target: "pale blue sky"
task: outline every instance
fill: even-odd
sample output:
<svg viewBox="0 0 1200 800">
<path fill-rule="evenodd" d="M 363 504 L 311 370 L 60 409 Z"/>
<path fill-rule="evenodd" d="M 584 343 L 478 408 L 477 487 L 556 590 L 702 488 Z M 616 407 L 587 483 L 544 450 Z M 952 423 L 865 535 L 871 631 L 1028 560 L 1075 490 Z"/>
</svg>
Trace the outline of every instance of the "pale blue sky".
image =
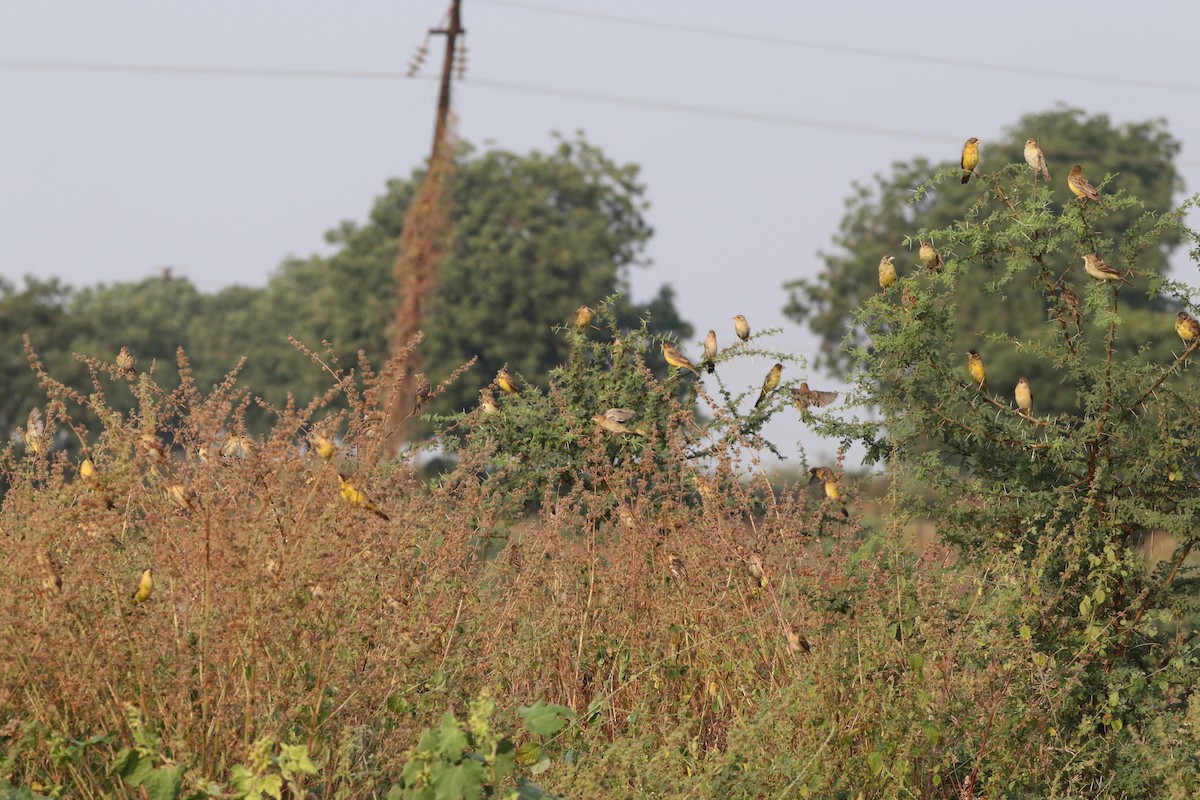
<svg viewBox="0 0 1200 800">
<path fill-rule="evenodd" d="M 1192 57 L 1200 4 L 1160 4 L 1155 12 L 1135 11 L 1128 2 L 979 4 L 941 2 L 914 4 L 611 0 L 462 0 L 470 69 L 454 98 L 463 138 L 521 152 L 551 146 L 550 131 L 582 131 L 613 158 L 642 165 L 656 234 L 648 252 L 655 265 L 634 275 L 635 296 L 645 298 L 659 283 L 672 283 L 683 315 L 702 333 L 713 326 L 724 343 L 732 338 L 731 315 L 745 312 L 754 328 L 783 327 L 777 348 L 804 354 L 814 345 L 806 331 L 783 319 L 783 281 L 817 272 L 854 180 L 865 181 L 897 160 L 954 158 L 969 135 L 987 142 L 1024 113 L 1049 109 L 1061 101 L 1126 122 L 1163 116 L 1184 147 L 1179 163 L 1189 192 L 1200 190 L 1200 75 Z M 362 220 L 388 177 L 409 174 L 428 154 L 436 92 L 434 80 L 357 77 L 252 77 L 32 69 L 29 62 L 402 73 L 415 48 L 448 8 L 448 0 L 317 2 L 305 0 L 174 2 L 143 0 L 0 2 L 0 276 L 58 276 L 75 285 L 142 279 L 167 264 L 208 292 L 232 283 L 261 285 L 284 257 L 324 251 L 323 233 L 343 219 Z M 814 459 L 829 449 L 808 437 L 793 413 L 767 430 L 787 454 L 802 440 Z M 647 107 L 499 88 L 497 82 L 648 101 Z M 764 360 L 728 372 L 729 379 L 756 386 L 770 364 Z M 696 106 L 777 120 L 687 113 L 664 106 Z M 437 38 L 423 74 L 432 77 L 441 61 Z M 649 27 L 601 19 L 598 14 L 673 26 Z M 1198 284 L 1194 266 L 1179 258 L 1182 278 Z M 691 29 L 711 29 L 749 37 L 718 36 Z M 1053 143 L 1042 141 L 1054 171 Z"/>
</svg>

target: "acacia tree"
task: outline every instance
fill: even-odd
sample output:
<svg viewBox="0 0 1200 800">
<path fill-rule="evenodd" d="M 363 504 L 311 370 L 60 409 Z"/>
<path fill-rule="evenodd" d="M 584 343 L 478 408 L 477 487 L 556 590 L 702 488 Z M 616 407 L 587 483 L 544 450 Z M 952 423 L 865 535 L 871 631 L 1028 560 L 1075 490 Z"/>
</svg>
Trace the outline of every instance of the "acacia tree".
<svg viewBox="0 0 1200 800">
<path fill-rule="evenodd" d="M 1192 796 L 1200 779 L 1194 722 L 1200 666 L 1194 636 L 1200 603 L 1194 554 L 1200 535 L 1200 396 L 1194 388 L 1198 340 L 1186 345 L 1174 331 L 1175 307 L 1195 305 L 1186 286 L 1161 276 L 1168 245 L 1198 238 L 1181 223 L 1188 205 L 1166 212 L 1092 171 L 1110 209 L 1060 197 L 1058 175 L 1052 188 L 1036 182 L 1022 158 L 973 180 L 960 217 L 936 228 L 911 228 L 913 238 L 933 238 L 947 255 L 943 272 L 908 270 L 885 292 L 874 286 L 851 314 L 854 344 L 840 355 L 860 371 L 860 399 L 881 409 L 882 421 L 869 424 L 816 420 L 826 433 L 862 440 L 873 458 L 887 460 L 899 517 L 929 517 L 979 578 L 981 598 L 1009 609 L 1013 634 L 1036 647 L 1032 664 L 976 664 L 977 670 L 1027 670 L 1042 689 L 995 720 L 1010 741 L 1037 742 L 1033 746 L 965 750 L 956 756 L 974 765 L 971 796 L 1165 796 Z M 957 164 L 916 187 L 915 207 L 959 190 Z M 1095 252 L 1134 284 L 1096 281 L 1084 274 L 1081 255 Z M 1138 546 L 1153 533 L 1170 537 L 1175 552 L 1153 564 Z M 1025 414 L 1014 404 L 1014 385 L 1022 372 L 1032 377 L 1033 410 Z M 988 370 L 985 389 L 967 372 L 966 348 L 978 350 Z M 1078 286 L 1079 320 L 1060 292 L 1065 284 Z M 1060 412 L 1041 400 L 1057 387 L 1068 401 Z M 969 608 L 961 625 L 973 625 Z"/>
<path fill-rule="evenodd" d="M 981 246 L 971 250 L 937 231 L 957 222 L 982 223 L 985 209 L 977 207 L 981 184 L 973 180 L 966 187 L 957 182 L 926 183 L 934 176 L 958 168 L 957 158 L 936 164 L 921 159 L 893 165 L 891 176 L 877 176 L 874 186 L 856 185 L 830 252 L 821 254 L 827 268 L 818 277 L 788 282 L 790 300 L 784 311 L 795 321 L 808 324 L 824 343 L 817 365 L 841 376 L 853 365 L 852 348 L 867 343 L 866 330 L 854 324 L 856 308 L 879 291 L 877 268 L 882 255 L 893 254 L 901 276 L 921 269 L 917 251 L 921 240 L 931 240 L 947 263 L 968 264 L 979 284 L 994 290 L 987 294 L 973 290 L 954 297 L 962 311 L 957 319 L 954 352 L 965 353 L 979 330 L 1003 331 L 1015 335 L 1041 322 L 1044 308 L 1039 295 L 1029 286 L 1005 279 L 1012 266 L 1008 252 Z M 1072 198 L 1065 181 L 1073 164 L 1082 164 L 1085 173 L 1106 195 L 1119 192 L 1138 197 L 1147 211 L 1162 214 L 1172 210 L 1172 196 L 1183 186 L 1173 163 L 1181 145 L 1167 131 L 1163 119 L 1115 126 L 1105 114 L 1087 115 L 1083 110 L 1063 108 L 1024 116 L 998 142 L 983 142 L 980 170 L 1008 193 L 1029 189 L 1032 170 L 1005 170 L 1005 164 L 1024 164 L 1022 152 L 1026 139 L 1039 138 L 1052 175 L 1048 197 L 1059 205 Z M 1140 333 L 1148 334 L 1169 301 L 1146 294 L 1146 285 L 1123 294 L 1128 322 Z M 1169 251 L 1181 242 L 1177 230 L 1165 230 L 1139 257 L 1139 270 L 1162 275 L 1167 269 Z M 1121 246 L 1142 212 L 1120 207 L 1098 219 L 1098 231 Z M 1041 403 L 1064 411 L 1072 405 L 1069 394 L 1050 394 L 1051 373 L 1028 374 L 1043 386 Z M 1027 368 L 1003 357 L 988 363 L 1013 382 Z M 1079 253 L 1054 253 L 1056 274 L 1064 273 Z M 1079 295 L 1082 286 L 1078 270 L 1067 272 L 1065 284 Z M 926 186 L 916 198 L 912 193 L 917 186 Z"/>
</svg>

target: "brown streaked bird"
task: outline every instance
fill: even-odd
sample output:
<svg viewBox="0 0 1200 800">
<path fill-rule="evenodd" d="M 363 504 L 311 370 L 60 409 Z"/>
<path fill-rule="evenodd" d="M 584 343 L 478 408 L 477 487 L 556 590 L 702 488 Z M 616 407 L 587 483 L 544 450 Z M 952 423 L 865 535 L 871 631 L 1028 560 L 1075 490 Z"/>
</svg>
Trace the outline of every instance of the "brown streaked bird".
<svg viewBox="0 0 1200 800">
<path fill-rule="evenodd" d="M 1077 329 L 1081 324 L 1081 310 L 1078 298 L 1071 289 L 1064 287 L 1061 291 L 1060 296 L 1065 305 L 1072 311 Z"/>
<path fill-rule="evenodd" d="M 604 412 L 604 417 L 612 421 L 619 423 L 624 423 L 629 421 L 634 417 L 636 413 L 633 409 L 623 408 L 610 408 Z"/>
<path fill-rule="evenodd" d="M 194 491 L 184 485 L 176 483 L 168 486 L 165 490 L 165 494 L 168 500 L 181 511 L 186 512 L 195 512 L 198 507 L 198 500 Z"/>
<path fill-rule="evenodd" d="M 767 579 L 764 566 L 762 561 L 758 554 L 751 552 L 746 556 L 746 562 L 748 571 L 760 588 L 765 588 L 767 584 Z"/>
<path fill-rule="evenodd" d="M 604 414 L 596 414 L 592 417 L 597 427 L 608 432 L 616 434 L 628 434 L 637 435 L 636 431 L 628 427 L 622 422 L 616 420 Z"/>
<path fill-rule="evenodd" d="M 1175 326 L 1176 331 L 1186 345 L 1190 345 L 1194 343 L 1200 335 L 1200 323 L 1185 311 L 1180 311 L 1177 315 Z"/>
<path fill-rule="evenodd" d="M 811 652 L 811 646 L 804 636 L 793 629 L 789 627 L 786 631 L 787 646 L 790 653 L 794 655 L 807 654 Z"/>
<path fill-rule="evenodd" d="M 921 241 L 919 251 L 919 257 L 922 264 L 927 270 L 940 273 L 942 271 L 943 263 L 941 255 L 933 246 L 931 241 Z"/>
<path fill-rule="evenodd" d="M 1124 276 L 1101 258 L 1093 253 L 1083 255 L 1085 271 L 1091 276 L 1097 280 L 1103 282 L 1114 280 L 1118 280 L 1128 285 L 1133 285 Z"/>
<path fill-rule="evenodd" d="M 755 403 L 755 408 L 759 407 L 766 397 L 778 387 L 783 366 L 781 363 L 775 363 L 766 376 L 759 396 Z"/>
<path fill-rule="evenodd" d="M 1075 165 L 1069 174 L 1068 179 L 1068 184 L 1069 188 L 1076 197 L 1081 199 L 1094 201 L 1098 203 L 1107 210 L 1110 210 L 1101 198 L 1097 191 L 1083 174 L 1080 165 Z"/>
<path fill-rule="evenodd" d="M 686 369 L 699 376 L 699 372 L 691 361 L 681 354 L 679 350 L 671 343 L 664 341 L 661 346 L 663 357 L 669 365 L 681 369 Z"/>
<path fill-rule="evenodd" d="M 984 363 L 978 351 L 972 349 L 968 351 L 968 371 L 977 389 L 981 390 L 986 392 L 988 388 Z"/>
<path fill-rule="evenodd" d="M 428 401 L 431 395 L 432 389 L 430 381 L 427 375 L 422 372 L 417 372 L 415 379 L 414 402 L 414 411 L 420 411 Z"/>
<path fill-rule="evenodd" d="M 814 406 L 819 408 L 827 406 L 834 402 L 838 396 L 839 392 L 810 389 L 807 382 L 802 382 L 798 388 L 791 389 L 794 404 L 801 410 Z"/>
<path fill-rule="evenodd" d="M 1046 181 L 1050 181 L 1051 177 L 1047 167 L 1045 158 L 1043 153 L 1036 138 L 1031 138 L 1026 141 L 1024 148 L 1024 156 L 1026 161 L 1033 168 L 1036 178 L 1040 173 Z"/>
<path fill-rule="evenodd" d="M 965 142 L 962 152 L 960 164 L 964 174 L 960 182 L 964 185 L 968 183 L 979 162 L 979 138 L 971 137 Z"/>
<path fill-rule="evenodd" d="M 116 365 L 121 372 L 127 374 L 132 374 L 136 366 L 136 359 L 130 350 L 128 346 L 122 346 L 116 357 Z"/>
<path fill-rule="evenodd" d="M 480 392 L 480 398 L 479 405 L 485 414 L 496 414 L 500 409 L 496 403 L 495 398 L 491 390 L 485 387 Z"/>
<path fill-rule="evenodd" d="M 733 317 L 736 335 L 743 341 L 749 340 L 751 334 L 748 322 L 744 315 L 738 314 Z"/>
<path fill-rule="evenodd" d="M 496 382 L 500 389 L 506 393 L 516 395 L 520 393 L 519 387 L 514 377 L 507 371 L 506 367 L 502 367 L 497 373 L 496 378 Z"/>
<path fill-rule="evenodd" d="M 586 305 L 581 305 L 575 312 L 573 322 L 575 328 L 582 331 L 589 327 L 592 321 L 594 312 Z"/>
<path fill-rule="evenodd" d="M 849 517 L 848 512 L 841 497 L 841 491 L 836 473 L 828 467 L 814 467 L 809 470 L 811 476 L 810 483 L 818 481 L 823 484 L 824 492 L 827 499 L 840 505 L 840 512 L 843 517 Z"/>
<path fill-rule="evenodd" d="M 1027 416 L 1032 417 L 1032 399 L 1030 387 L 1027 377 L 1021 376 L 1016 386 L 1014 393 L 1017 405 L 1021 412 Z"/>
<path fill-rule="evenodd" d="M 879 260 L 879 288 L 884 290 L 896 282 L 896 273 L 895 256 L 885 256 Z"/>
<path fill-rule="evenodd" d="M 353 506 L 359 507 L 371 512 L 385 521 L 389 520 L 388 515 L 376 507 L 374 503 L 370 501 L 362 491 L 355 486 L 350 476 L 340 473 L 338 477 L 340 488 L 340 496 L 344 501 Z"/>
<path fill-rule="evenodd" d="M 714 330 L 709 330 L 704 341 L 703 356 L 703 363 L 708 373 L 712 374 L 715 370 L 715 361 L 718 351 L 717 338 Z"/>
<path fill-rule="evenodd" d="M 26 447 L 35 454 L 40 455 L 46 451 L 48 443 L 42 413 L 37 407 L 33 407 L 28 414 L 26 427 L 24 433 L 24 439 Z"/>
</svg>

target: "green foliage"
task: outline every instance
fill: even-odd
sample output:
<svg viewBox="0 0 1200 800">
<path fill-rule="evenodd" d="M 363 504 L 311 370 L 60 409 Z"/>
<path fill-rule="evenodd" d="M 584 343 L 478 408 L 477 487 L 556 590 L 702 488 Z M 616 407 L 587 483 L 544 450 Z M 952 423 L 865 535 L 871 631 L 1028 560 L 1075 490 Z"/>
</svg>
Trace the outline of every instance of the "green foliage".
<svg viewBox="0 0 1200 800">
<path fill-rule="evenodd" d="M 991 293 L 968 292 L 958 297 L 960 327 L 953 352 L 966 352 L 977 331 L 987 330 L 1019 335 L 1042 320 L 1041 296 L 1031 285 L 1006 278 L 1010 265 L 1007 250 L 968 249 L 964 240 L 945 235 L 952 225 L 986 224 L 995 207 L 979 202 L 984 186 L 1009 194 L 1029 192 L 1034 178 L 1022 155 L 1025 140 L 1038 137 L 1053 179 L 1048 187 L 1039 181 L 1039 212 L 1029 209 L 1026 221 L 1045 227 L 1050 209 L 1061 207 L 1073 198 L 1065 182 L 1072 165 L 1079 164 L 1104 197 L 1139 197 L 1140 203 L 1120 206 L 1111 214 L 1104 214 L 1100 234 L 1111 239 L 1113 246 L 1102 257 L 1133 251 L 1124 241 L 1172 210 L 1173 196 L 1183 186 L 1172 161 L 1181 148 L 1160 120 L 1115 126 L 1105 114 L 1088 116 L 1083 110 L 1065 108 L 1023 116 L 999 142 L 982 142 L 980 171 L 989 180 L 962 185 L 955 181 L 928 182 L 933 178 L 958 169 L 958 155 L 934 165 L 923 159 L 894 165 L 891 176 L 877 176 L 875 187 L 856 185 L 830 253 L 822 254 L 827 268 L 815 278 L 787 283 L 791 296 L 785 311 L 796 322 L 806 322 L 824 343 L 821 365 L 841 375 L 853 364 L 853 348 L 867 345 L 866 331 L 856 323 L 855 309 L 879 291 L 877 267 L 882 255 L 893 254 L 901 276 L 921 270 L 916 252 L 922 239 L 932 240 L 947 262 L 969 264 L 978 281 L 993 286 Z M 1169 250 L 1180 242 L 1178 231 L 1169 226 L 1137 253 L 1137 268 L 1147 273 L 1164 274 Z M 1079 250 L 1058 247 L 1060 238 L 1039 243 L 1056 258 L 1047 266 L 1057 275 L 1078 264 L 1083 252 L 1099 252 L 1099 248 Z M 1126 295 L 1128 312 L 1149 308 L 1160 312 L 1166 305 L 1147 296 L 1143 283 L 1137 297 Z M 1078 281 L 1068 281 L 1078 291 Z"/>
<path fill-rule="evenodd" d="M 297 783 L 306 775 L 315 775 L 320 771 L 309 757 L 307 745 L 299 744 L 276 744 L 271 737 L 262 737 L 250 747 L 248 764 L 234 766 L 232 773 L 232 785 L 238 798 L 245 800 L 263 800 L 268 797 L 277 800 L 297 795 Z"/>
<path fill-rule="evenodd" d="M 482 797 L 494 797 L 514 776 L 520 752 L 509 737 L 500 735 L 493 727 L 495 703 L 489 692 L 485 691 L 470 703 L 468 718 L 459 722 L 451 712 L 446 712 L 438 728 L 425 728 L 405 764 L 400 782 L 393 785 L 386 800 L 477 800 Z M 572 718 L 576 715 L 569 709 L 540 701 L 534 707 L 520 709 L 528 730 L 535 735 L 547 735 L 561 729 L 563 718 Z M 523 777 L 501 795 L 509 800 L 538 800 L 555 797 Z"/>
<path fill-rule="evenodd" d="M 878 428 L 854 427 L 870 451 L 887 459 L 899 502 L 911 515 L 931 517 L 944 538 L 959 545 L 964 561 L 1023 590 L 1016 602 L 1017 634 L 1036 645 L 1035 663 L 1061 676 L 1058 688 L 1039 697 L 1028 712 L 1054 721 L 1057 770 L 1047 782 L 1018 781 L 1022 794 L 1095 794 L 1100 786 L 1119 796 L 1146 796 L 1127 779 L 1152 766 L 1138 742 L 1189 697 L 1200 677 L 1200 659 L 1191 641 L 1198 604 L 1194 551 L 1200 515 L 1200 407 L 1194 387 L 1194 346 L 1185 347 L 1174 331 L 1174 309 L 1191 304 L 1187 287 L 1159 275 L 1166 246 L 1196 236 L 1181 224 L 1190 203 L 1165 213 L 1126 193 L 1106 193 L 1112 211 L 1070 200 L 1061 206 L 1023 163 L 1001 167 L 972 183 L 975 200 L 952 225 L 912 236 L 935 239 L 946 257 L 943 273 L 911 270 L 887 291 L 874 291 L 855 313 L 855 345 L 847 349 L 861 371 L 864 397 L 883 412 Z M 1132 280 L 1132 288 L 1098 282 L 1082 273 L 1081 254 L 1097 252 Z M 1138 546 L 1155 532 L 1169 534 L 1176 551 L 1163 563 L 1149 564 Z M 957 168 L 947 168 L 916 189 L 916 205 L 947 185 L 957 191 Z M 1035 410 L 1029 417 L 1012 405 L 1012 388 L 1021 374 L 1030 376 Z M 987 367 L 988 390 L 980 390 L 966 372 L 966 348 L 978 349 Z M 1079 323 L 1059 292 L 1072 284 L 1083 301 Z M 1117 760 L 1125 765 L 1119 777 L 1108 771 Z"/>
</svg>

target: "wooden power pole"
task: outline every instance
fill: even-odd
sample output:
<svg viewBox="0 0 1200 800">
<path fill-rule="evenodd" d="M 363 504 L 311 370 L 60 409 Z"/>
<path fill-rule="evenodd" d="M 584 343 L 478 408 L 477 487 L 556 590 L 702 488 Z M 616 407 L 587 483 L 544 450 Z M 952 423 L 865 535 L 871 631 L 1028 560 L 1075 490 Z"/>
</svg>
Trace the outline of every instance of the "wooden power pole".
<svg viewBox="0 0 1200 800">
<path fill-rule="evenodd" d="M 433 141 L 428 172 L 406 214 L 393 273 L 400 293 L 393 334 L 392 353 L 398 372 L 388 404 L 388 424 L 386 430 L 386 445 L 390 455 L 398 453 L 404 442 L 408 424 L 419 411 L 424 398 L 417 398 L 419 385 L 423 396 L 428 393 L 428 379 L 420 373 L 421 361 L 417 340 L 422 328 L 429 299 L 436 287 L 438 266 L 451 224 L 444 184 L 447 173 L 453 166 L 453 155 L 445 149 L 450 128 L 451 88 L 459 37 L 465 32 L 461 24 L 461 0 L 452 0 L 447 28 L 429 30 L 430 35 L 445 35 L 446 39 Z"/>
</svg>

